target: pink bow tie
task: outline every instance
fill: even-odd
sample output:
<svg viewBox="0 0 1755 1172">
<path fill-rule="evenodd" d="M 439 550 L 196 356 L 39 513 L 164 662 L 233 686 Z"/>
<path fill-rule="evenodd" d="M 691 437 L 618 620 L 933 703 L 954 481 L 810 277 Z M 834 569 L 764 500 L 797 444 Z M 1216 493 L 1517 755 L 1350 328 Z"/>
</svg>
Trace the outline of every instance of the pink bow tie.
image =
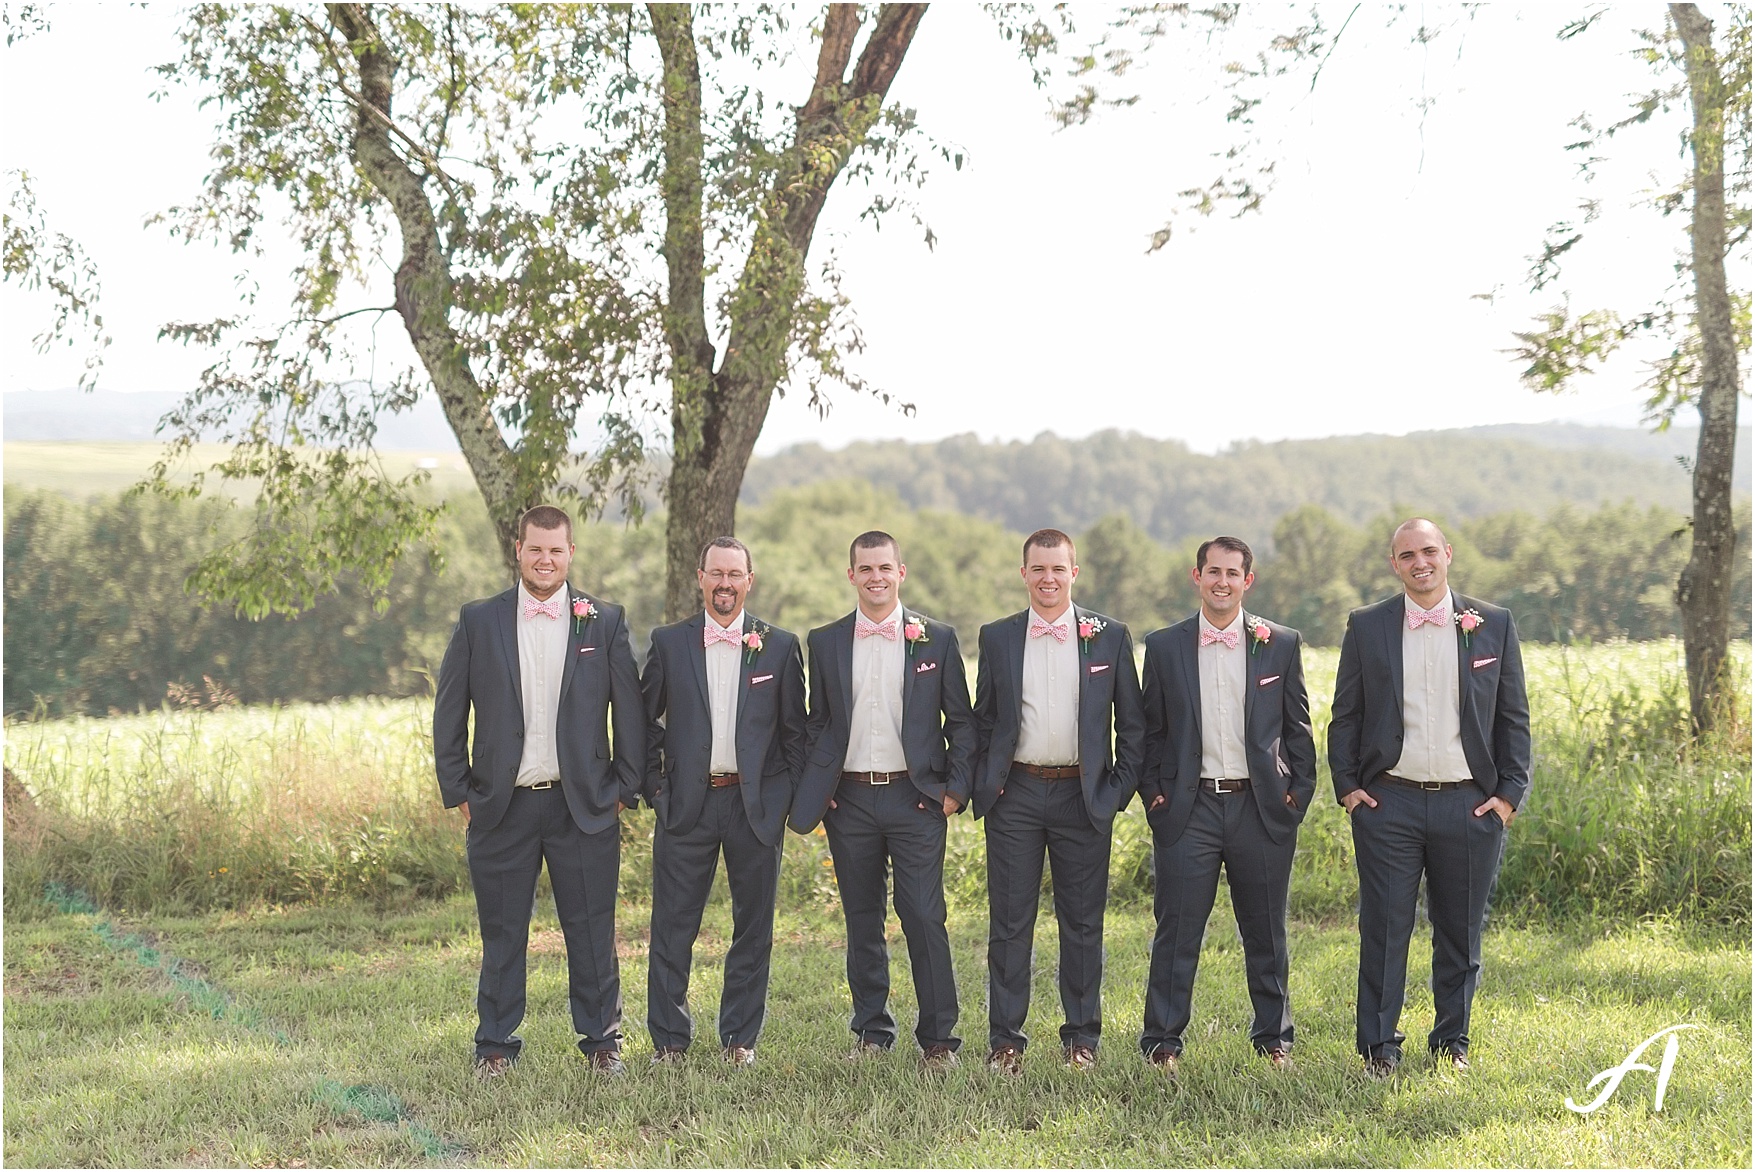
<svg viewBox="0 0 1755 1172">
<path fill-rule="evenodd" d="M 856 618 L 856 637 L 861 639 L 873 636 L 880 636 L 889 641 L 894 641 L 897 637 L 896 622 L 893 618 L 881 624 L 873 623 L 861 615 Z"/>
<path fill-rule="evenodd" d="M 528 598 L 524 599 L 523 616 L 528 619 L 542 614 L 557 620 L 562 619 L 563 609 L 563 598 L 557 591 L 556 595 L 545 601 Z"/>
<path fill-rule="evenodd" d="M 703 628 L 703 648 L 710 647 L 717 642 L 735 645 L 741 641 L 741 633 L 735 630 L 722 629 L 712 624 L 705 624 Z"/>
<path fill-rule="evenodd" d="M 1220 631 L 1207 628 L 1203 628 L 1200 633 L 1200 645 L 1205 646 L 1222 643 L 1229 649 L 1236 649 L 1239 642 L 1239 632 L 1235 630 Z"/>
<path fill-rule="evenodd" d="M 1065 620 L 1051 624 L 1033 615 L 1028 633 L 1030 638 L 1035 638 L 1050 635 L 1059 643 L 1064 643 L 1070 634 Z"/>
<path fill-rule="evenodd" d="M 1447 607 L 1442 606 L 1432 610 L 1411 609 L 1407 611 L 1407 626 L 1410 631 L 1416 630 L 1425 623 L 1441 627 L 1445 625 L 1447 618 Z"/>
</svg>

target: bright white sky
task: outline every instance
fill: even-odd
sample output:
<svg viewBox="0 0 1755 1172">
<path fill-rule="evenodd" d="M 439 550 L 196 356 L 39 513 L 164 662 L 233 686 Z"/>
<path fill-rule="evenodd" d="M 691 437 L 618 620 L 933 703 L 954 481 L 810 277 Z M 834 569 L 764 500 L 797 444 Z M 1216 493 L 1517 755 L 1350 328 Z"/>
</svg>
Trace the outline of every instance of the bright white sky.
<svg viewBox="0 0 1755 1172">
<path fill-rule="evenodd" d="M 1288 88 L 1269 129 L 1281 143 L 1280 181 L 1261 214 L 1239 221 L 1182 217 L 1169 248 L 1146 256 L 1148 238 L 1178 204 L 1174 193 L 1217 174 L 1206 152 L 1221 140 L 1224 98 L 1199 99 L 1216 74 L 1166 53 L 1132 77 L 1144 100 L 1077 130 L 1055 133 L 1028 70 L 973 6 L 936 5 L 927 15 L 891 96 L 918 109 L 926 130 L 969 154 L 961 173 L 940 166 L 918 200 L 939 241 L 931 252 L 905 217 L 876 233 L 855 219 L 863 193 L 837 188 L 816 242 L 837 249 L 868 345 L 855 364 L 870 381 L 919 407 L 914 418 L 843 391 L 820 423 L 797 396 L 775 403 L 759 451 L 811 438 L 835 447 L 858 438 L 1027 438 L 1047 429 L 1070 438 L 1117 426 L 1215 451 L 1232 442 L 1551 420 L 1637 425 L 1641 365 L 1623 361 L 1564 399 L 1524 391 L 1505 347 L 1558 294 L 1528 295 L 1523 276 L 1548 224 L 1573 215 L 1581 195 L 1567 122 L 1585 109 L 1607 122 L 1653 82 L 1630 30 L 1662 20 L 1659 6 L 1615 9 L 1586 37 L 1559 43 L 1556 8 L 1487 6 L 1465 23 L 1455 9 L 1431 9 L 1451 30 L 1425 48 L 1411 43 L 1419 6 L 1387 28 L 1383 9 L 1360 8 L 1313 93 Z M 208 356 L 155 340 L 160 324 L 232 313 L 239 259 L 208 246 L 184 247 L 144 219 L 198 192 L 213 121 L 180 86 L 155 104 L 150 66 L 177 56 L 173 10 L 55 4 L 52 30 L 0 52 L 1 166 L 30 171 L 53 227 L 80 240 L 99 264 L 111 346 L 101 385 L 123 391 L 185 391 Z M 1577 306 L 1644 306 L 1668 285 L 1686 224 L 1631 205 L 1681 175 L 1680 114 L 1623 136 L 1593 189 L 1605 211 L 1567 275 Z M 6 390 L 51 389 L 76 383 L 82 354 L 62 347 L 40 357 L 30 347 L 48 306 L 0 289 L 0 342 Z M 273 299 L 291 253 L 281 246 L 251 275 Z M 408 352 L 395 319 L 385 320 L 380 362 Z"/>
</svg>

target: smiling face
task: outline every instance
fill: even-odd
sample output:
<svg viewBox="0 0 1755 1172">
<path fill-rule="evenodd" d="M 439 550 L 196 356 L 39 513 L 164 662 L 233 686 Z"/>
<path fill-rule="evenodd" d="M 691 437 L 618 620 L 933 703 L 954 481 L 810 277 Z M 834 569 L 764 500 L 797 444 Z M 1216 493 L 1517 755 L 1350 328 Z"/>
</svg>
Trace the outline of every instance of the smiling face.
<svg viewBox="0 0 1755 1172">
<path fill-rule="evenodd" d="M 1074 560 L 1074 550 L 1063 543 L 1053 546 L 1032 545 L 1026 549 L 1021 574 L 1027 589 L 1030 607 L 1046 620 L 1056 620 L 1071 604 L 1070 591 L 1079 569 Z"/>
<path fill-rule="evenodd" d="M 749 570 L 744 553 L 738 549 L 714 546 L 707 549 L 704 568 L 697 571 L 704 607 L 723 625 L 738 614 L 753 583 L 753 573 Z"/>
<path fill-rule="evenodd" d="M 515 547 L 521 580 L 529 593 L 541 601 L 551 596 L 565 583 L 574 549 L 565 528 L 544 529 L 530 524 Z"/>
<path fill-rule="evenodd" d="M 869 548 L 854 547 L 848 578 L 856 592 L 858 607 L 868 620 L 877 621 L 889 615 L 899 596 L 899 588 L 906 576 L 906 567 L 899 560 L 899 555 L 894 544 L 885 543 Z"/>
<path fill-rule="evenodd" d="M 1190 572 L 1200 594 L 1202 611 L 1210 625 L 1222 629 L 1227 627 L 1235 618 L 1254 579 L 1253 573 L 1245 570 L 1243 553 L 1214 545 L 1208 549 L 1202 566 Z"/>
<path fill-rule="evenodd" d="M 1422 608 L 1430 609 L 1443 598 L 1448 589 L 1448 567 L 1452 559 L 1452 549 L 1436 526 L 1422 518 L 1403 523 L 1392 538 L 1391 563 L 1392 569 L 1413 601 Z"/>
</svg>

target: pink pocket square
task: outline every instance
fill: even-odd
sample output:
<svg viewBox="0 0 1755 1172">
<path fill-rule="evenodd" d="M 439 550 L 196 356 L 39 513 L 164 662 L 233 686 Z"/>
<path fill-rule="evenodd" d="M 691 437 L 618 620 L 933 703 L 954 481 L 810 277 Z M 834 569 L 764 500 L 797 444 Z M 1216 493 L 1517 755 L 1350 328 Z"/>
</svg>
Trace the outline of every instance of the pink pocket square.
<svg viewBox="0 0 1755 1172">
<path fill-rule="evenodd" d="M 1092 664 L 1089 670 L 1091 674 L 1095 674 L 1109 670 L 1112 665 L 1108 664 Z"/>
<path fill-rule="evenodd" d="M 1262 677 L 1258 680 L 1258 687 L 1263 687 L 1277 682 L 1281 680 L 1282 676 L 1278 675 Z"/>
<path fill-rule="evenodd" d="M 594 646 L 585 646 L 578 649 L 578 654 L 588 654 L 598 649 Z"/>
<path fill-rule="evenodd" d="M 935 661 L 924 661 L 917 665 L 915 669 L 916 674 L 927 672 L 936 669 L 939 664 Z"/>
<path fill-rule="evenodd" d="M 752 686 L 772 680 L 774 677 L 772 673 L 751 677 L 749 681 L 750 685 Z"/>
<path fill-rule="evenodd" d="M 1479 669 L 1497 662 L 1499 657 L 1487 657 L 1472 660 L 1472 669 Z"/>
</svg>

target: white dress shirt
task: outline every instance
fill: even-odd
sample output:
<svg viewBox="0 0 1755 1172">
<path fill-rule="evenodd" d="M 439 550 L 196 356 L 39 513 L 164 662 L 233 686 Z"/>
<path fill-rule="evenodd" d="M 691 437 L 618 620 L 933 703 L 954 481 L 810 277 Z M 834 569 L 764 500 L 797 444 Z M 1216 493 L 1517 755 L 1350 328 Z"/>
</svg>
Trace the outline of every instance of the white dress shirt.
<svg viewBox="0 0 1755 1172">
<path fill-rule="evenodd" d="M 1403 754 L 1392 772 L 1408 780 L 1432 782 L 1468 780 L 1472 775 L 1461 743 L 1458 638 L 1455 628 L 1453 595 L 1448 593 L 1438 607 L 1445 615 L 1440 625 L 1424 623 L 1416 630 L 1407 630 L 1405 616 L 1402 625 L 1402 649 L 1404 673 L 1402 708 L 1404 728 Z M 1420 607 L 1404 594 L 1404 615 Z"/>
<path fill-rule="evenodd" d="M 544 615 L 525 617 L 525 600 L 536 600 L 520 581 L 515 602 L 519 676 L 522 693 L 525 735 L 516 785 L 522 787 L 560 779 L 557 745 L 558 702 L 569 642 L 570 590 L 565 584 L 546 602 L 560 601 L 563 616 L 557 620 Z"/>
<path fill-rule="evenodd" d="M 1241 607 L 1226 628 L 1215 628 L 1201 612 L 1199 620 L 1199 631 L 1236 631 L 1238 647 L 1228 647 L 1222 642 L 1197 645 L 1198 674 L 1200 691 L 1202 751 L 1201 777 L 1216 779 L 1241 779 L 1249 777 L 1245 745 L 1245 707 L 1246 665 L 1249 654 L 1249 636 L 1243 625 L 1243 614 Z"/>
<path fill-rule="evenodd" d="M 737 773 L 738 769 L 735 744 L 740 662 L 746 648 L 740 643 L 716 642 L 704 650 L 712 733 L 709 768 L 710 773 Z M 722 627 L 710 612 L 704 612 L 707 625 L 722 631 L 736 631 L 742 638 L 743 614 L 742 610 Z"/>
<path fill-rule="evenodd" d="M 851 706 L 848 748 L 844 768 L 857 772 L 901 772 L 907 768 L 901 737 L 906 648 L 903 630 L 903 611 L 898 601 L 886 618 L 878 620 L 878 626 L 893 620 L 897 632 L 894 641 L 877 635 L 853 638 L 851 669 Z"/>
<path fill-rule="evenodd" d="M 1052 624 L 1065 624 L 1069 634 L 1063 643 L 1050 635 L 1031 637 L 1028 633 L 1030 621 L 1038 617 L 1033 609 L 1026 613 L 1020 727 L 1015 759 L 1025 763 L 1053 767 L 1079 764 L 1078 713 L 1081 668 L 1076 615 L 1071 603 Z"/>
</svg>

